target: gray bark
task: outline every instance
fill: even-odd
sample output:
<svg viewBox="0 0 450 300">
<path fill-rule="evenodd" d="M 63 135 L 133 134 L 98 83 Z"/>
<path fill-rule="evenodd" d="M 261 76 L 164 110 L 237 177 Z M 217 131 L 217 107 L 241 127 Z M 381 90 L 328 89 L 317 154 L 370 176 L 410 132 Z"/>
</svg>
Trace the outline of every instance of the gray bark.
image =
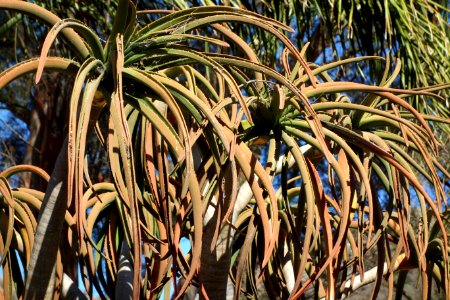
<svg viewBox="0 0 450 300">
<path fill-rule="evenodd" d="M 62 299 L 71 300 L 86 300 L 89 298 L 84 294 L 82 293 L 78 287 L 68 275 L 64 273 L 63 276 L 61 292 L 61 297 Z"/>
<path fill-rule="evenodd" d="M 120 258 L 119 263 L 119 268 L 116 283 L 115 295 L 116 299 L 132 299 L 133 295 L 133 260 L 129 246 L 127 244 L 126 240 L 123 240 L 121 250 Z"/>
<path fill-rule="evenodd" d="M 49 181 L 43 202 L 40 210 L 37 229 L 29 266 L 27 272 L 25 299 L 52 299 L 55 282 L 55 269 L 57 254 L 60 242 L 60 238 L 64 220 L 67 204 L 67 176 L 68 172 L 67 151 L 67 139 L 66 139 L 57 159 L 54 170 Z"/>
</svg>

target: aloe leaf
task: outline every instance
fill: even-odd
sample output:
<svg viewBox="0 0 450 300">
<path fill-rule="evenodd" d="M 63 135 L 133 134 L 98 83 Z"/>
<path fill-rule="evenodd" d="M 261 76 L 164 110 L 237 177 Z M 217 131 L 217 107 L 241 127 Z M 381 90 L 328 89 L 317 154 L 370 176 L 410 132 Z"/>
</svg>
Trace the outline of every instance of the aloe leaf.
<svg viewBox="0 0 450 300">
<path fill-rule="evenodd" d="M 37 83 L 39 82 L 43 71 L 46 64 L 47 55 L 51 46 L 58 35 L 64 28 L 74 28 L 80 32 L 81 36 L 85 38 L 91 52 L 92 52 L 92 56 L 103 61 L 102 48 L 99 37 L 88 27 L 81 22 L 71 19 L 64 19 L 55 24 L 49 32 L 46 37 L 41 51 L 41 55 L 39 60 L 39 64 L 37 69 L 35 81 Z"/>
</svg>

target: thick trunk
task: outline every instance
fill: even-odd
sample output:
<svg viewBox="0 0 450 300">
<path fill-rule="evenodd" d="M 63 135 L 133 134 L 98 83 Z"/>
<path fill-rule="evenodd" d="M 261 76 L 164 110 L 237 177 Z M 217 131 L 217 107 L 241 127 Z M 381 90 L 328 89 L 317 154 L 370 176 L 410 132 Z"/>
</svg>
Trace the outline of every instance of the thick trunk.
<svg viewBox="0 0 450 300">
<path fill-rule="evenodd" d="M 37 229 L 29 266 L 27 272 L 26 288 L 25 299 L 52 299 L 55 282 L 55 266 L 62 228 L 67 205 L 67 175 L 68 171 L 67 154 L 68 149 L 66 140 L 60 152 L 50 179 L 40 211 Z"/>
<path fill-rule="evenodd" d="M 231 258 L 230 237 L 231 231 L 228 225 L 224 226 L 219 236 L 215 249 L 211 251 L 211 244 L 213 237 L 217 220 L 217 213 L 212 218 L 205 227 L 204 230 L 202 245 L 202 256 L 201 261 L 200 276 L 205 288 L 207 295 L 210 299 L 226 299 L 227 297 L 228 274 L 230 267 Z"/>
<path fill-rule="evenodd" d="M 123 240 L 121 249 L 118 274 L 116 282 L 115 297 L 117 299 L 124 299 L 124 300 L 133 298 L 133 258 L 131 253 L 130 248 L 127 244 L 126 240 Z"/>
<path fill-rule="evenodd" d="M 72 300 L 86 300 L 88 299 L 86 295 L 82 293 L 76 284 L 67 274 L 63 274 L 62 284 L 61 291 L 61 299 Z"/>
</svg>

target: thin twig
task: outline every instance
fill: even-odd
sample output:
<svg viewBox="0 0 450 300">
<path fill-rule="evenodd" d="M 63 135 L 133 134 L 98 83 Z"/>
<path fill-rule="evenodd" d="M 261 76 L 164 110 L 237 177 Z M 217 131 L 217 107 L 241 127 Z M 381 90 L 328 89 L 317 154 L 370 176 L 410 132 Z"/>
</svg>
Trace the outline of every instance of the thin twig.
<svg viewBox="0 0 450 300">
<path fill-rule="evenodd" d="M 40 154 L 41 154 L 41 151 L 28 142 L 23 136 L 8 124 L 4 121 L 5 120 L 0 119 L 1 122 L 10 130 L 20 139 L 33 149 L 35 151 Z"/>
</svg>

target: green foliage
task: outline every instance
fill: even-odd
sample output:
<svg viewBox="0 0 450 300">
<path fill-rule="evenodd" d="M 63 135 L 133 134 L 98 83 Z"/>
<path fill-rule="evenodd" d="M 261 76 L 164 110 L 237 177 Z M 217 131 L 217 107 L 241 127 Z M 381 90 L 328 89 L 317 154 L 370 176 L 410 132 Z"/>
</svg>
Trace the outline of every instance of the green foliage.
<svg viewBox="0 0 450 300">
<path fill-rule="evenodd" d="M 283 34 L 289 27 L 255 13 L 236 8 L 217 6 L 189 8 L 175 11 L 136 11 L 135 3 L 120 0 L 108 40 L 103 41 L 95 30 L 76 19 L 61 19 L 47 10 L 24 1 L 0 1 L 0 8 L 31 16 L 51 26 L 42 44 L 41 55 L 15 64 L 0 74 L 0 89 L 28 74 L 35 73 L 36 84 L 47 71 L 63 72 L 75 78 L 68 105 L 67 136 L 51 176 L 34 166 L 15 166 L 0 173 L 2 202 L 0 251 L 4 273 L 4 295 L 8 297 L 49 298 L 67 293 L 65 285 L 82 280 L 86 294 L 92 297 L 95 289 L 102 297 L 158 298 L 174 286 L 177 299 L 191 290 L 205 297 L 215 294 L 214 271 L 225 275 L 216 289 L 252 298 L 263 290 L 272 298 L 298 298 L 313 285 L 317 296 L 331 299 L 352 292 L 348 277 L 365 273 L 364 257 L 369 252 L 376 252 L 378 271 L 372 295 L 377 295 L 380 282 L 387 277 L 392 291 L 394 271 L 406 268 L 419 268 L 425 299 L 432 279 L 449 296 L 448 224 L 447 199 L 441 181 L 449 175 L 437 159 L 439 145 L 430 122 L 449 123 L 448 119 L 419 112 L 407 101 L 411 96 L 426 101 L 445 100 L 433 91 L 449 88 L 447 84 L 416 90 L 401 90 L 390 87 L 400 71 L 399 64 L 392 70 L 390 62 L 378 57 L 358 57 L 318 66 L 305 61 L 306 46 L 300 51 Z M 263 64 L 245 41 L 230 29 L 229 23 L 237 23 L 263 31 L 282 46 L 278 70 Z M 328 73 L 334 69 L 369 60 L 384 68 L 376 85 L 332 80 Z M 13 188 L 8 180 L 12 173 L 34 172 L 49 181 L 46 192 L 23 187 Z M 106 159 L 110 181 L 94 177 L 87 156 L 97 151 Z M 71 55 L 57 56 L 51 51 L 57 37 L 69 46 Z M 414 199 L 420 204 L 419 224 L 411 224 L 411 209 Z M 144 24 L 135 21 L 138 14 L 152 14 L 154 21 Z M 182 238 L 191 240 L 191 248 L 186 255 L 179 246 Z M 233 290 L 225 291 L 223 280 L 228 281 Z M 25 278 L 15 270 L 27 269 Z M 224 260 L 228 270 L 219 269 Z M 205 263 L 216 263 L 215 270 Z"/>
</svg>

